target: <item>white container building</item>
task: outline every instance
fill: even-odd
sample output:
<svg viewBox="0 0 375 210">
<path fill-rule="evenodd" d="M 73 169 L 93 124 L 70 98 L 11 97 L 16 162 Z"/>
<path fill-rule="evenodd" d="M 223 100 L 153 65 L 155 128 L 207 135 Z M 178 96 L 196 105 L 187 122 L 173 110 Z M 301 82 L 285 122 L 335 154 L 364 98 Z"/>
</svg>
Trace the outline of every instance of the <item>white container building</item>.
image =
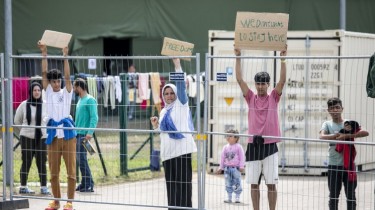
<svg viewBox="0 0 375 210">
<path fill-rule="evenodd" d="M 325 31 L 288 31 L 288 56 L 296 57 L 287 61 L 287 80 L 279 106 L 280 129 L 283 137 L 307 139 L 318 139 L 321 126 L 324 121 L 330 118 L 327 111 L 327 99 L 331 97 L 339 97 L 343 100 L 344 113 L 343 118 L 357 120 L 363 128 L 370 132 L 370 136 L 356 140 L 363 142 L 373 142 L 375 131 L 375 99 L 367 97 L 366 88 L 369 59 L 364 57 L 372 55 L 375 51 L 375 35 L 339 30 L 329 30 Z M 243 134 L 247 134 L 247 106 L 235 78 L 235 58 L 212 58 L 209 67 L 209 82 L 210 86 L 208 131 L 213 132 L 222 132 L 231 127 L 237 128 Z M 328 144 L 324 143 L 293 140 L 286 140 L 278 144 L 279 152 L 280 173 L 295 174 L 309 174 L 313 175 L 325 173 L 328 162 Z M 270 91 L 279 77 L 280 61 L 276 59 L 258 58 L 254 59 L 243 59 L 242 63 L 244 80 L 248 83 L 250 88 L 255 91 L 253 79 L 255 74 L 260 71 L 267 71 L 271 77 Z M 219 31 L 211 30 L 209 34 L 209 56 L 233 56 L 234 31 Z M 224 136 L 220 135 L 209 135 L 208 142 L 208 163 L 209 171 L 214 171 L 219 164 L 221 149 L 226 143 Z M 367 170 L 375 168 L 375 147 L 358 144 L 356 162 L 358 170 Z M 268 56 L 279 55 L 279 52 L 269 51 L 251 51 L 247 50 L 242 52 L 242 56 Z M 225 82 L 217 80 L 218 73 L 226 73 L 227 78 Z M 359 56 L 355 58 L 325 58 L 321 56 Z M 246 137 L 241 137 L 241 142 L 245 151 L 247 142 Z M 297 58 L 299 56 L 315 56 L 311 59 Z"/>
</svg>

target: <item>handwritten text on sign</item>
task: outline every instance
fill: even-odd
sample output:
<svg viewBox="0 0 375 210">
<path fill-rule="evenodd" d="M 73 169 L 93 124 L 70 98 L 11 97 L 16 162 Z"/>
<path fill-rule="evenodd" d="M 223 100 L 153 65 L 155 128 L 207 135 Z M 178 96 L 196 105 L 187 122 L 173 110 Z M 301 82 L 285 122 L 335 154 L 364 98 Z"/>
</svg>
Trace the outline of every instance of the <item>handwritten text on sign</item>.
<svg viewBox="0 0 375 210">
<path fill-rule="evenodd" d="M 164 39 L 161 55 L 174 56 L 191 56 L 194 48 L 194 44 L 173 39 L 165 37 Z M 190 60 L 190 58 L 185 58 L 185 60 Z"/>
<path fill-rule="evenodd" d="M 286 46 L 288 26 L 289 15 L 281 13 L 264 13 L 242 12 L 237 12 L 235 31 L 235 46 L 240 49 L 265 50 L 285 50 Z"/>
</svg>

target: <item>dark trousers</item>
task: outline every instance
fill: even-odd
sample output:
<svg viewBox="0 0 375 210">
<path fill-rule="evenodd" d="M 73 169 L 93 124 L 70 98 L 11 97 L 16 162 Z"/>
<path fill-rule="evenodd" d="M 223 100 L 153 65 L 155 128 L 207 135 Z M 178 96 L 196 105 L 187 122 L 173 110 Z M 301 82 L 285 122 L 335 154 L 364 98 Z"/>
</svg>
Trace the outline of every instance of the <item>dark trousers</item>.
<svg viewBox="0 0 375 210">
<path fill-rule="evenodd" d="M 167 160 L 163 162 L 163 166 L 165 171 L 165 175 L 167 191 L 168 203 L 169 206 L 192 207 L 192 165 L 191 154 L 187 154 L 171 159 Z M 172 207 L 168 209 L 173 209 Z"/>
<path fill-rule="evenodd" d="M 20 174 L 21 186 L 26 186 L 27 184 L 28 176 L 29 172 L 34 156 L 35 156 L 37 168 L 38 168 L 39 177 L 41 186 L 47 186 L 47 172 L 46 168 L 47 156 L 46 148 L 45 139 L 38 139 L 40 140 L 32 139 L 28 138 L 24 136 L 20 136 L 21 153 L 22 157 L 22 163 L 20 171 Z"/>
<path fill-rule="evenodd" d="M 339 166 L 329 165 L 328 168 L 328 185 L 330 193 L 329 198 L 330 196 L 329 203 L 329 209 L 332 210 L 338 210 L 338 200 L 342 186 L 343 183 L 344 187 L 344 190 L 346 195 L 347 201 L 347 210 L 355 210 L 356 208 L 356 201 L 355 190 L 357 186 L 357 181 L 349 181 L 348 179 L 348 175 L 347 171 L 342 167 L 344 166 Z"/>
<path fill-rule="evenodd" d="M 83 137 L 85 137 L 85 135 L 78 134 L 77 136 L 77 140 L 76 153 L 77 151 L 76 163 L 80 170 L 81 174 L 81 188 L 85 188 L 85 189 L 94 187 L 94 184 L 92 174 L 88 163 L 87 156 L 87 152 L 83 145 L 82 146 Z"/>
</svg>

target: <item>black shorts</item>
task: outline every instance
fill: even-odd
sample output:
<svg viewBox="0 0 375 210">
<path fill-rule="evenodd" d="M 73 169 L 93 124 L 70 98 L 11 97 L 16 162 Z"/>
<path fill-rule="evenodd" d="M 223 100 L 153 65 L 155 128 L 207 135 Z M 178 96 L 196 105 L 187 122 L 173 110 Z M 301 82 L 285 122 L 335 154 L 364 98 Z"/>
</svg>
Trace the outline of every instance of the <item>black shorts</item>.
<svg viewBox="0 0 375 210">
<path fill-rule="evenodd" d="M 248 143 L 246 152 L 245 157 L 246 155 L 246 161 L 251 161 L 262 160 L 271 155 L 279 151 L 276 143 L 266 144 L 258 144 Z"/>
</svg>

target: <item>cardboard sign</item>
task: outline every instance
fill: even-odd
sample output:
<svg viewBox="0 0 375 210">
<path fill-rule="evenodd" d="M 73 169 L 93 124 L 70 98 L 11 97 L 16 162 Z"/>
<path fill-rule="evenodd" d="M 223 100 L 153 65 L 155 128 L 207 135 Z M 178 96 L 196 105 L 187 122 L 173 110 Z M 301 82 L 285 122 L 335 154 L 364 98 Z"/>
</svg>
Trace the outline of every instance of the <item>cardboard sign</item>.
<svg viewBox="0 0 375 210">
<path fill-rule="evenodd" d="M 194 44 L 173 39 L 165 37 L 164 39 L 161 55 L 174 56 L 191 56 L 194 48 Z M 192 60 L 189 58 L 182 58 L 185 60 Z"/>
<path fill-rule="evenodd" d="M 72 34 L 65 33 L 54 31 L 49 30 L 45 30 L 41 40 L 41 43 L 46 45 L 49 46 L 59 48 L 63 48 L 68 46 L 71 38 L 72 36 Z"/>
<path fill-rule="evenodd" d="M 289 14 L 279 13 L 264 13 L 242 12 L 237 12 L 236 22 L 235 29 L 235 46 L 240 49 L 263 50 L 274 50 L 278 51 L 285 50 L 286 46 L 288 26 Z"/>
</svg>

